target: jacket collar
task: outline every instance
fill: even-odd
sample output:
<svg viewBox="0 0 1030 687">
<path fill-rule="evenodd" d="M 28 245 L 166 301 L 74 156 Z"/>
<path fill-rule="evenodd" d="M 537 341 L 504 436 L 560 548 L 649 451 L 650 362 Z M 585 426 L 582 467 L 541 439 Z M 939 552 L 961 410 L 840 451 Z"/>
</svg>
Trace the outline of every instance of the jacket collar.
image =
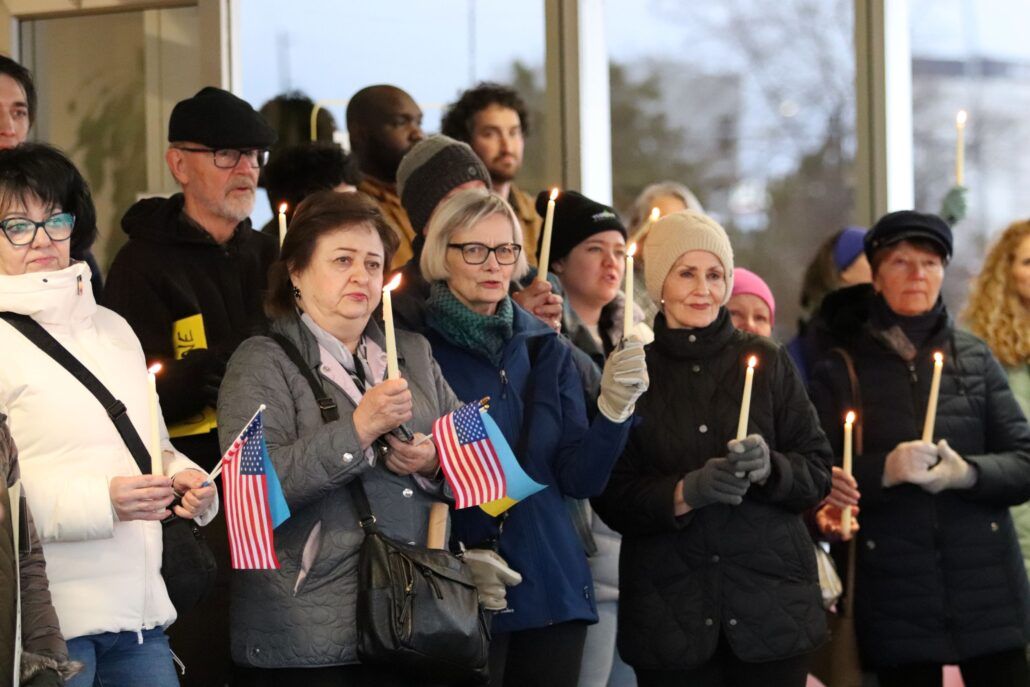
<svg viewBox="0 0 1030 687">
<path fill-rule="evenodd" d="M 679 329 L 670 329 L 663 312 L 656 316 L 654 329 L 655 335 L 654 345 L 662 352 L 674 358 L 694 359 L 707 358 L 720 352 L 730 341 L 736 332 L 726 306 L 720 308 L 716 320 L 704 328 Z"/>
<path fill-rule="evenodd" d="M 90 284 L 91 271 L 85 262 L 78 261 L 61 270 L 13 275 L 0 275 L 0 310 L 26 315 L 44 325 L 55 325 L 74 329 L 88 322 L 96 312 L 97 307 Z"/>
</svg>

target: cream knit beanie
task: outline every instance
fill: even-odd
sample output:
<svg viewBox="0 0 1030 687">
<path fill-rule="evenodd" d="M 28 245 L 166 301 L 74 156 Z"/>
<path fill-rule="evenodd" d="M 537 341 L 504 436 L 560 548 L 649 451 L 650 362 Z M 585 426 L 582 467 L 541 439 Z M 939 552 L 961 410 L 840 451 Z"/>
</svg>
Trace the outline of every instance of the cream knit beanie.
<svg viewBox="0 0 1030 687">
<path fill-rule="evenodd" d="M 728 301 L 732 293 L 734 268 L 732 247 L 725 231 L 719 224 L 705 214 L 692 210 L 682 210 L 662 217 L 651 228 L 644 246 L 644 267 L 646 287 L 655 304 L 661 303 L 663 284 L 669 272 L 681 255 L 692 250 L 708 251 L 719 259 L 725 271 L 726 289 L 722 305 Z"/>
</svg>

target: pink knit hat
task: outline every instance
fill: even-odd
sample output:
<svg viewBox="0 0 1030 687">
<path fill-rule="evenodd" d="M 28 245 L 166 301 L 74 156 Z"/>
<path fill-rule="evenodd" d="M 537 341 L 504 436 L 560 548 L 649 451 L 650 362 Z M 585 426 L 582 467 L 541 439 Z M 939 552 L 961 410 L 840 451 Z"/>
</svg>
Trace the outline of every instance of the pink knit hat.
<svg viewBox="0 0 1030 687">
<path fill-rule="evenodd" d="M 734 282 L 731 297 L 742 294 L 748 294 L 757 296 L 766 303 L 770 311 L 770 325 L 774 325 L 775 313 L 775 299 L 768 285 L 756 274 L 744 268 L 737 267 L 734 272 Z"/>
</svg>

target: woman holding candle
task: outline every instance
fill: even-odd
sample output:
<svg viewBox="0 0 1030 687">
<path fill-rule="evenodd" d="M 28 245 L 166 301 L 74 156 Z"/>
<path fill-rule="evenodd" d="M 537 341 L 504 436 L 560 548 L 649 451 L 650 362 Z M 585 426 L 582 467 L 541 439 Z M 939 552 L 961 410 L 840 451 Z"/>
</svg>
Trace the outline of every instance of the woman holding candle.
<svg viewBox="0 0 1030 687">
<path fill-rule="evenodd" d="M 206 524 L 217 512 L 214 487 L 201 487 L 207 475 L 170 445 L 162 418 L 157 417 L 162 468 L 157 474 L 143 475 L 101 404 L 82 383 L 5 321 L 0 324 L 0 347 L 8 362 L 0 373 L 0 412 L 8 415 L 13 439 L 19 447 L 23 483 L 46 559 L 52 597 L 71 657 L 86 666 L 68 685 L 155 685 L 161 687 L 179 684 L 164 629 L 177 618 L 160 573 L 162 550 L 161 521 L 174 514 Z M 87 185 L 71 162 L 58 151 L 45 145 L 27 144 L 0 153 L 0 310 L 28 316 L 80 359 L 127 409 L 141 439 L 152 436 L 146 365 L 139 342 L 123 318 L 95 304 L 86 263 L 71 261 L 70 254 L 87 249 L 97 235 L 95 212 Z M 182 505 L 169 509 L 176 492 L 183 494 Z"/>
<path fill-rule="evenodd" d="M 596 202 L 574 191 L 566 191 L 557 198 L 549 270 L 559 278 L 565 296 L 562 331 L 575 346 L 593 362 L 598 378 L 608 356 L 628 333 L 648 343 L 654 338 L 650 328 L 642 322 L 643 314 L 633 303 L 634 288 L 627 280 L 627 263 L 626 230 L 612 208 Z M 589 563 L 594 583 L 599 622 L 588 629 L 579 684 L 588 687 L 607 684 L 615 659 L 615 642 L 618 582 L 619 535 L 606 526 L 591 510 L 587 500 L 578 500 L 570 505 L 574 523 L 589 543 Z M 591 396 L 588 400 L 588 415 L 597 398 Z M 625 311 L 628 287 L 631 310 Z"/>
<path fill-rule="evenodd" d="M 521 225 L 506 202 L 495 193 L 476 189 L 461 191 L 443 203 L 430 220 L 421 261 L 422 273 L 432 284 L 428 308 L 428 337 L 448 383 L 466 401 L 490 395 L 490 411 L 527 474 L 547 488 L 515 504 L 504 516 L 495 519 L 479 509 L 462 509 L 453 514 L 452 540 L 473 548 L 495 548 L 524 581 L 508 591 L 508 610 L 492 620 L 491 685 L 576 685 L 587 624 L 597 621 L 593 586 L 582 544 L 571 522 L 563 497 L 588 498 L 600 492 L 625 441 L 635 401 L 647 385 L 642 343 L 632 338 L 610 354 L 604 364 L 597 415 L 589 425 L 580 378 L 571 359 L 571 348 L 551 329 L 513 303 L 508 294 L 509 283 L 529 269 L 522 253 Z"/>
<path fill-rule="evenodd" d="M 296 350 L 336 405 L 339 419 L 325 418 L 308 382 L 279 339 L 259 335 L 244 342 L 231 358 L 218 400 L 220 443 L 228 447 L 262 402 L 266 442 L 292 516 L 275 531 L 275 549 L 282 568 L 258 573 L 240 572 L 233 575 L 231 645 L 234 662 L 252 668 L 249 685 L 404 685 L 406 679 L 380 667 L 359 664 L 355 621 L 358 551 L 364 538 L 347 484 L 360 479 L 382 532 L 397 540 L 425 543 L 431 503 L 438 499 L 442 487 L 434 442 L 417 442 L 434 420 L 459 406 L 421 336 L 399 330 L 391 343 L 384 336 L 382 326 L 372 318 L 383 295 L 384 271 L 391 261 L 398 240 L 374 203 L 364 195 L 323 191 L 310 195 L 297 208 L 278 259 L 270 270 L 270 289 L 265 308 L 273 319 L 270 332 Z M 404 424 L 417 433 L 415 441 L 404 442 L 391 434 Z M 387 377 L 387 355 L 395 351 L 399 366 L 398 378 Z"/>
<path fill-rule="evenodd" d="M 1030 430 L 997 362 L 983 341 L 955 329 L 940 297 L 945 267 L 952 254 L 951 228 L 937 216 L 902 210 L 882 217 L 866 236 L 865 250 L 873 269 L 873 285 L 844 289 L 826 297 L 821 313 L 836 341 L 853 363 L 858 388 L 853 388 L 844 355 L 830 355 L 815 369 L 811 395 L 833 446 L 840 447 L 845 411 L 855 409 L 863 436 L 863 453 L 854 455 L 854 474 L 861 492 L 862 524 L 857 544 L 855 618 L 859 645 L 865 665 L 877 672 L 881 686 L 939 684 L 941 665 L 958 663 L 967 687 L 1025 685 L 1030 681 L 1024 649 L 1030 633 L 1027 581 L 1008 508 L 1030 497 Z M 937 397 L 933 398 L 935 354 L 944 358 Z M 936 413 L 926 416 L 936 402 Z"/>
<path fill-rule="evenodd" d="M 638 422 L 602 496 L 593 502 L 602 519 L 622 534 L 618 652 L 636 671 L 639 685 L 764 685 L 804 686 L 809 653 L 825 640 L 826 628 L 813 550 L 801 513 L 819 502 L 829 490 L 831 451 L 786 350 L 771 340 L 735 329 L 726 308 L 734 277 L 733 253 L 724 229 L 710 218 L 689 210 L 662 217 L 652 228 L 645 250 L 646 289 L 663 308 L 655 321 L 655 340 L 646 351 L 651 387 L 637 405 Z M 749 399 L 743 397 L 748 358 L 756 358 Z M 737 435 L 742 415 L 746 430 Z"/>
</svg>

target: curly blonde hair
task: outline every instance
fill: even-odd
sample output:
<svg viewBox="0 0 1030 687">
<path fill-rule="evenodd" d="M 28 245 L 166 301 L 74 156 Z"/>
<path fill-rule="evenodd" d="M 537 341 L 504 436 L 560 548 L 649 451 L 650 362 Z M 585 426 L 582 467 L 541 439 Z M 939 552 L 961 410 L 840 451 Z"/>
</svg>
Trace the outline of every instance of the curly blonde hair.
<svg viewBox="0 0 1030 687">
<path fill-rule="evenodd" d="M 1030 358 L 1030 308 L 1020 300 L 1012 276 L 1012 267 L 1017 251 L 1022 243 L 1030 234 L 1030 219 L 1010 224 L 987 254 L 982 270 L 973 284 L 970 298 L 963 315 L 972 332 L 984 339 L 999 359 L 1008 366 L 1018 365 Z"/>
</svg>

